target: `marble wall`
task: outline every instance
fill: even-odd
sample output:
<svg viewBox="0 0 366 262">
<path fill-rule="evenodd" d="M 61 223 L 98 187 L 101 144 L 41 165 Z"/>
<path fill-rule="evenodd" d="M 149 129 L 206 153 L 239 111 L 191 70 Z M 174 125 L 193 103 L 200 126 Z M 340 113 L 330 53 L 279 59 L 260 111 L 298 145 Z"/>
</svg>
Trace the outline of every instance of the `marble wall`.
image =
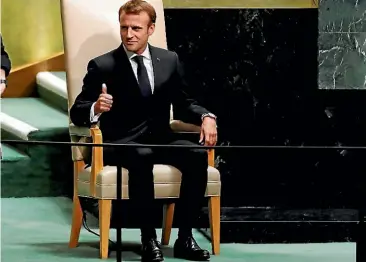
<svg viewBox="0 0 366 262">
<path fill-rule="evenodd" d="M 202 104 L 218 115 L 220 145 L 269 145 L 288 146 L 319 145 L 323 146 L 358 145 L 363 141 L 365 113 L 361 108 L 363 96 L 359 94 L 331 93 L 318 89 L 318 9 L 301 9 L 293 10 L 277 9 L 273 10 L 239 9 L 169 9 L 165 11 L 167 29 L 168 47 L 178 53 L 185 67 L 191 93 L 195 95 Z M 353 200 L 359 192 L 355 189 L 360 172 L 360 156 L 352 151 L 342 150 L 307 150 L 296 149 L 275 150 L 251 149 L 240 151 L 236 150 L 218 151 L 217 164 L 223 175 L 223 206 L 263 206 L 312 207 L 357 205 Z M 349 177 L 348 181 L 343 180 L 345 173 Z M 338 172 L 344 175 L 337 177 Z"/>
<path fill-rule="evenodd" d="M 322 146 L 365 145 L 366 115 L 364 108 L 365 95 L 361 89 L 365 87 L 365 41 L 364 0 L 355 2 L 322 0 L 319 20 L 318 9 L 166 9 L 165 13 L 168 47 L 178 53 L 184 65 L 191 93 L 204 105 L 218 116 L 219 144 L 224 145 Z M 322 229 L 330 228 L 328 224 L 306 227 L 294 223 L 290 226 L 276 224 L 271 226 L 267 223 L 239 223 L 246 220 L 257 221 L 290 220 L 294 221 L 315 220 L 351 221 L 357 219 L 357 211 L 351 209 L 360 207 L 362 187 L 366 187 L 362 179 L 366 171 L 363 161 L 366 157 L 365 150 L 322 149 L 249 149 L 217 151 L 216 164 L 222 175 L 222 240 L 242 242 L 291 241 L 349 241 L 353 231 L 345 224 L 339 223 L 330 230 L 338 234 L 328 234 Z M 258 209 L 258 207 L 284 208 L 284 212 L 277 209 Z M 207 216 L 203 215 L 203 221 L 207 221 Z M 321 73 L 318 79 L 318 65 Z"/>
<path fill-rule="evenodd" d="M 236 9 L 203 10 L 195 9 L 166 9 L 166 19 L 168 47 L 178 53 L 186 69 L 187 80 L 191 87 L 190 92 L 204 105 L 218 116 L 220 144 L 231 145 L 300 145 L 319 142 L 317 129 L 314 124 L 320 117 L 316 116 L 317 104 L 309 101 L 317 89 L 317 9 L 292 10 L 278 9 L 274 10 Z M 292 171 L 305 172 L 306 168 L 295 167 L 294 163 L 300 164 L 304 156 L 299 157 L 300 152 L 283 152 L 273 155 L 273 151 L 260 150 L 230 151 L 218 152 L 218 165 L 223 175 L 223 204 L 229 206 L 274 204 L 279 202 L 283 203 L 283 197 L 276 193 L 281 180 L 274 172 L 280 172 L 284 180 Z M 273 195 L 272 203 L 267 202 L 269 195 Z M 291 158 L 291 164 L 285 163 Z"/>
<path fill-rule="evenodd" d="M 319 13 L 319 88 L 324 89 L 366 89 L 366 1 L 362 0 L 320 0 Z"/>
</svg>

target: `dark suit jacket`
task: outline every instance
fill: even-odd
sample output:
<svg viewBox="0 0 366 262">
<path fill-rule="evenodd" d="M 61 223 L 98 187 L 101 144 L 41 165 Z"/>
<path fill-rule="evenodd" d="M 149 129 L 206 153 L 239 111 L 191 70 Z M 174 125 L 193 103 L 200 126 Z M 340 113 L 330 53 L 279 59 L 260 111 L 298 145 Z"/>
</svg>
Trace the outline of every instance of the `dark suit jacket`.
<svg viewBox="0 0 366 262">
<path fill-rule="evenodd" d="M 10 72 L 11 68 L 11 62 L 9 58 L 8 54 L 5 50 L 1 34 L 0 36 L 1 44 L 1 70 L 2 68 L 5 72 L 6 76 L 8 76 Z"/>
<path fill-rule="evenodd" d="M 170 106 L 172 102 L 175 111 L 177 110 L 185 115 L 185 121 L 196 124 L 201 124 L 201 115 L 208 112 L 208 110 L 198 105 L 196 101 L 188 97 L 185 91 L 186 82 L 185 84 L 177 53 L 151 46 L 149 46 L 153 65 L 154 77 L 154 94 L 148 98 L 144 98 L 141 94 L 137 81 L 126 53 L 122 44 L 119 48 L 93 59 L 88 64 L 88 71 L 85 77 L 81 93 L 77 97 L 75 102 L 71 108 L 70 113 L 71 121 L 78 126 L 90 126 L 90 110 L 93 103 L 96 102 L 101 92 L 103 82 L 107 85 L 107 92 L 113 96 L 113 105 L 110 111 L 102 114 L 99 119 L 100 121 L 100 128 L 103 133 L 104 140 L 108 141 L 121 140 L 125 142 L 136 139 L 142 134 L 149 132 L 158 138 L 171 134 L 169 122 L 170 116 Z"/>
</svg>

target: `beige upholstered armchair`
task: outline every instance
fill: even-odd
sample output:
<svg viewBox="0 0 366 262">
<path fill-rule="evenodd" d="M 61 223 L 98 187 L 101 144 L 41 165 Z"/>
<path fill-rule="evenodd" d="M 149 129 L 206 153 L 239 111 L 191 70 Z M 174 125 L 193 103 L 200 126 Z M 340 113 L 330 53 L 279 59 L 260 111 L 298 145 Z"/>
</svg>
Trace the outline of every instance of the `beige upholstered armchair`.
<svg viewBox="0 0 366 262">
<path fill-rule="evenodd" d="M 118 13 L 119 7 L 127 0 L 110 0 L 106 1 L 98 0 L 62 0 L 62 14 L 67 75 L 67 81 L 69 108 L 73 105 L 74 100 L 81 90 L 83 78 L 86 72 L 86 67 L 89 60 L 118 47 L 120 43 Z M 79 198 L 81 196 L 99 199 L 100 254 L 100 258 L 108 258 L 108 252 L 111 205 L 112 200 L 116 198 L 116 168 L 103 165 L 103 147 L 96 147 L 92 149 L 92 166 L 85 169 L 85 164 L 83 160 L 86 155 L 88 149 L 81 146 L 72 148 L 72 154 L 74 165 L 74 191 L 72 225 L 69 245 L 72 249 L 77 246 L 82 223 L 82 214 Z M 214 150 L 209 150 L 208 182 L 206 195 L 209 199 L 210 222 L 212 237 L 212 254 L 219 254 L 220 244 L 220 195 L 221 185 L 219 171 L 214 168 Z M 173 167 L 162 165 L 155 165 L 154 172 L 155 194 L 156 198 L 178 198 L 180 189 L 181 173 Z M 156 8 L 157 16 L 156 31 L 149 41 L 152 45 L 167 49 L 165 29 L 164 11 L 162 0 L 150 0 L 149 2 Z M 73 142 L 91 142 L 99 144 L 103 142 L 102 134 L 98 126 L 87 128 L 78 127 L 70 124 L 70 134 Z M 174 203 L 164 205 L 164 219 L 162 227 L 162 245 L 168 245 L 173 221 Z M 173 120 L 170 123 L 174 131 L 200 132 L 200 127 Z M 122 198 L 128 200 L 128 171 L 124 169 L 123 175 Z"/>
</svg>

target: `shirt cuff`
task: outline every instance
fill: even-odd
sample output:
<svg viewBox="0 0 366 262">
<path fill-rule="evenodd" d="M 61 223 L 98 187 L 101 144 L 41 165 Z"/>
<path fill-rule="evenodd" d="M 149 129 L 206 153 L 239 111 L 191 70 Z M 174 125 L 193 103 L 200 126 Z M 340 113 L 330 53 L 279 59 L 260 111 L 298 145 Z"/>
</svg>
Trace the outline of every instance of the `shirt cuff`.
<svg viewBox="0 0 366 262">
<path fill-rule="evenodd" d="M 100 113 L 96 115 L 95 116 L 94 107 L 96 103 L 97 102 L 94 102 L 91 107 L 90 112 L 90 122 L 93 123 L 97 123 L 99 120 L 99 116 L 100 118 L 101 113 Z"/>
<path fill-rule="evenodd" d="M 210 113 L 205 113 L 205 115 L 204 113 L 201 117 L 202 122 L 204 118 L 207 117 L 208 117 L 212 118 L 216 120 L 217 118 L 214 114 Z"/>
</svg>

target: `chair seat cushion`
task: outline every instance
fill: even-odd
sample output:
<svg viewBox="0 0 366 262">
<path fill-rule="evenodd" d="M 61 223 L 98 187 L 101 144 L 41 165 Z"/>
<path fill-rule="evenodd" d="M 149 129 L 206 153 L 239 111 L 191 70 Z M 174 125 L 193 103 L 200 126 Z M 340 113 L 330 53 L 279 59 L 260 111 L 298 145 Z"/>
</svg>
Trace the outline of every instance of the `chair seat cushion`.
<svg viewBox="0 0 366 262">
<path fill-rule="evenodd" d="M 154 178 L 155 198 L 178 198 L 180 190 L 181 180 L 182 173 L 175 167 L 168 165 L 156 164 L 153 170 Z M 96 193 L 95 198 L 102 199 L 116 199 L 117 170 L 115 166 L 106 166 L 97 174 L 96 181 Z M 220 173 L 216 168 L 209 166 L 208 169 L 208 182 L 206 192 L 206 196 L 220 196 L 221 186 Z M 91 167 L 88 167 L 79 173 L 78 180 L 78 192 L 79 196 L 91 197 L 90 188 Z M 122 199 L 128 199 L 128 170 L 122 167 Z"/>
</svg>

